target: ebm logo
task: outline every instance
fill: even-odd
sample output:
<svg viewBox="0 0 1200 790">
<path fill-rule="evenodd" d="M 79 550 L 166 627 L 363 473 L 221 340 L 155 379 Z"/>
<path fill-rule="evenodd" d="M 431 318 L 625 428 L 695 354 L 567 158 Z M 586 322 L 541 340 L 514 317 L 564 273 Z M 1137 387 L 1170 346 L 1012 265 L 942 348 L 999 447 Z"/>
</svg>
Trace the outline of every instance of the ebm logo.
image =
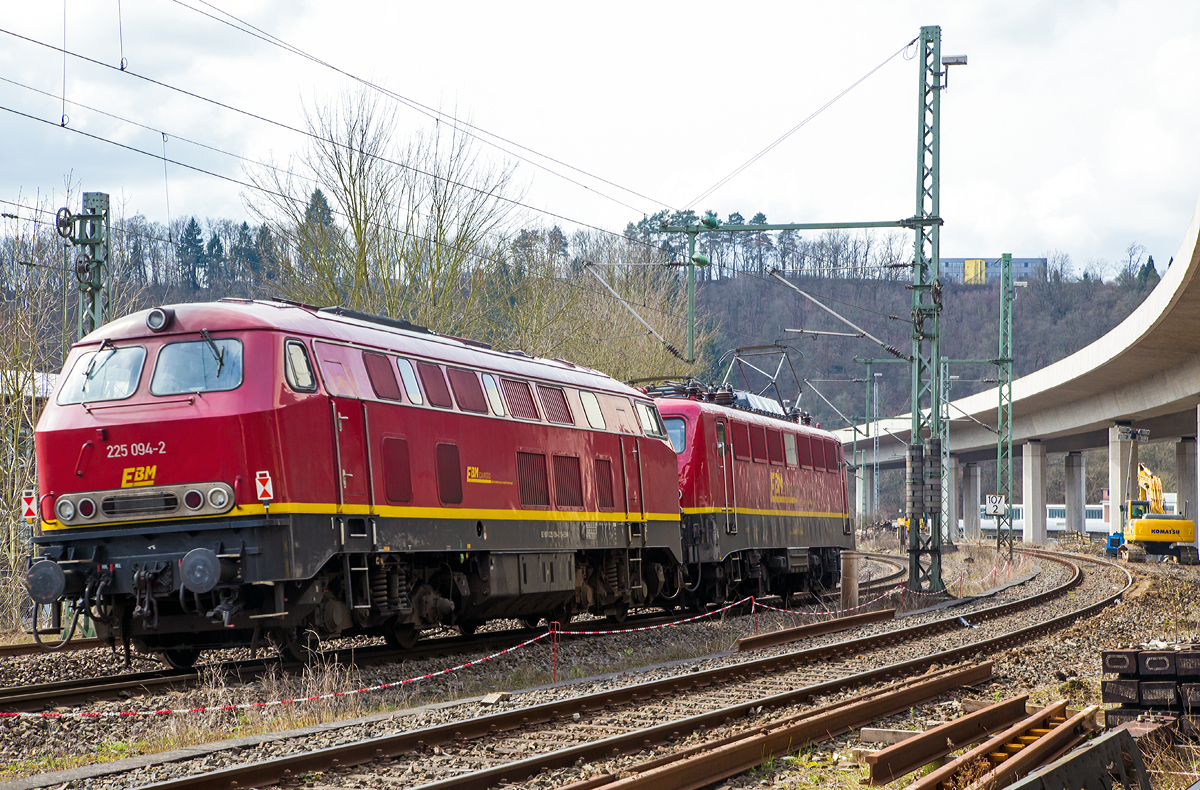
<svg viewBox="0 0 1200 790">
<path fill-rule="evenodd" d="M 156 472 L 156 466 L 142 466 L 138 467 L 127 468 L 123 470 L 121 481 L 121 488 L 149 486 L 154 485 Z"/>
</svg>

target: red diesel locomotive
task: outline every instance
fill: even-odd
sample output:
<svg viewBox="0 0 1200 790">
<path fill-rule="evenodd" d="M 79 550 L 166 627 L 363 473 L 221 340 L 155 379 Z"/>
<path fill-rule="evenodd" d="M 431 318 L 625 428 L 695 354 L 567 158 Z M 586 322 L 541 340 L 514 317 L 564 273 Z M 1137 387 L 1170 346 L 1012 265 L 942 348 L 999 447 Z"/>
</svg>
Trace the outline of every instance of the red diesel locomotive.
<svg viewBox="0 0 1200 790">
<path fill-rule="evenodd" d="M 443 336 L 398 320 L 277 301 L 224 300 L 143 311 L 104 326 L 75 345 L 36 432 L 42 534 L 25 577 L 34 601 L 43 605 L 71 601 L 93 618 L 100 639 L 190 665 L 204 649 L 275 643 L 294 658 L 306 655 L 313 639 L 352 634 L 380 634 L 398 646 L 412 645 L 425 627 L 453 624 L 466 634 L 490 618 L 564 619 L 582 610 L 620 620 L 632 606 L 697 606 L 748 590 L 786 592 L 836 580 L 836 547 L 853 544 L 835 528 L 845 521 L 843 479 L 832 457 L 823 468 L 785 461 L 758 463 L 754 430 L 831 440 L 826 434 L 696 401 L 658 400 L 685 427 L 678 457 L 654 399 L 593 370 Z M 714 431 L 727 421 L 732 447 Z M 791 490 L 799 505 L 776 509 Z M 713 498 L 723 479 L 728 498 Z"/>
</svg>

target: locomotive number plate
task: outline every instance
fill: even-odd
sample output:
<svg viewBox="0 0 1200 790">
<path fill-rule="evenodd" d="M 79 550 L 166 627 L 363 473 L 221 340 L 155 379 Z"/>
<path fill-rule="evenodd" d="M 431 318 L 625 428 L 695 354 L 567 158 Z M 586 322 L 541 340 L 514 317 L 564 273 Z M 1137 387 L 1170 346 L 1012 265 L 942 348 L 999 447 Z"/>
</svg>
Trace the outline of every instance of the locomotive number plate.
<svg viewBox="0 0 1200 790">
<path fill-rule="evenodd" d="M 153 455 L 166 455 L 165 441 L 154 442 L 123 444 L 111 444 L 107 446 L 107 458 L 114 458 L 135 457 Z"/>
</svg>

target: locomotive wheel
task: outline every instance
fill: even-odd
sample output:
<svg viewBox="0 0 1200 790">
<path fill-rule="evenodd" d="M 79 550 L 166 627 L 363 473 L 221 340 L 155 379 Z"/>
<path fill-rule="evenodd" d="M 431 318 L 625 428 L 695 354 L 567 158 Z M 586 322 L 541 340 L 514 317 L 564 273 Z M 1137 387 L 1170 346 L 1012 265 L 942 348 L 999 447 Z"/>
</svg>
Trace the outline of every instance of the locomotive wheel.
<svg viewBox="0 0 1200 790">
<path fill-rule="evenodd" d="M 461 622 L 456 625 L 456 628 L 462 636 L 471 636 L 476 633 L 476 632 L 481 623 L 475 622 Z"/>
<path fill-rule="evenodd" d="M 318 651 L 318 642 L 314 634 L 305 628 L 300 628 L 291 631 L 287 636 L 287 640 L 278 649 L 285 661 L 308 663 L 314 659 Z"/>
<path fill-rule="evenodd" d="M 162 651 L 159 655 L 162 661 L 172 668 L 177 669 L 188 669 L 193 667 L 201 654 L 201 650 L 197 649 L 181 649 L 171 649 Z"/>
<path fill-rule="evenodd" d="M 415 646 L 420 637 L 420 631 L 416 626 L 410 623 L 393 624 L 385 631 L 385 640 L 390 647 L 407 650 Z"/>
<path fill-rule="evenodd" d="M 541 620 L 541 616 L 531 616 L 529 617 L 524 617 L 518 618 L 520 623 L 526 628 L 531 629 L 536 628 Z"/>
<path fill-rule="evenodd" d="M 615 607 L 614 611 L 607 615 L 607 619 L 612 622 L 618 624 L 624 623 L 628 615 L 628 604 L 623 603 Z"/>
</svg>

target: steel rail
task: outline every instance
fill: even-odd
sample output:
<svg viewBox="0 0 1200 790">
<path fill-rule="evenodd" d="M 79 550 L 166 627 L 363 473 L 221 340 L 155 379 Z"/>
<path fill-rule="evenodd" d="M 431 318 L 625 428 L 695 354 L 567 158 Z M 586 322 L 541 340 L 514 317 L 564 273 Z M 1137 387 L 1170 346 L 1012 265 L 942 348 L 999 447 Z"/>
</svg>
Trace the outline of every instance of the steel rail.
<svg viewBox="0 0 1200 790">
<path fill-rule="evenodd" d="M 746 730 L 669 755 L 645 762 L 618 775 L 607 774 L 567 785 L 570 790 L 590 790 L 601 787 L 625 790 L 665 786 L 675 790 L 696 790 L 713 784 L 717 779 L 742 773 L 762 763 L 764 758 L 802 748 L 809 744 L 826 740 L 933 699 L 952 689 L 981 682 L 993 676 L 991 662 L 956 668 L 912 681 L 893 685 L 885 694 L 870 692 Z M 465 785 L 455 782 L 424 785 L 426 789 L 471 787 L 475 790 L 486 790 L 482 785 Z"/>
<path fill-rule="evenodd" d="M 30 711 L 97 700 L 119 699 L 122 693 L 149 693 L 189 686 L 199 682 L 201 672 L 213 668 L 206 666 L 200 669 L 162 669 L 0 688 L 0 711 Z M 521 643 L 541 629 L 523 628 L 466 636 L 449 636 L 426 640 L 409 649 L 399 649 L 384 645 L 372 645 L 327 650 L 319 654 L 320 659 L 358 665 L 370 665 L 402 660 L 426 659 L 475 651 L 504 649 Z M 243 682 L 255 680 L 271 667 L 295 670 L 303 668 L 303 663 L 286 661 L 277 656 L 223 662 L 215 666 L 216 670 Z M 676 620 L 676 615 L 654 615 L 629 619 L 627 624 L 640 626 Z M 576 630 L 602 630 L 611 628 L 613 624 L 603 621 L 576 623 Z"/>
<path fill-rule="evenodd" d="M 0 658 L 42 654 L 51 655 L 52 653 L 33 642 L 27 643 L 17 643 L 0 645 Z M 98 649 L 108 646 L 97 638 L 77 638 L 61 648 L 56 649 L 56 651 L 72 652 L 90 649 Z"/>
<path fill-rule="evenodd" d="M 615 788 L 652 787 L 656 790 L 696 790 L 743 772 L 761 762 L 762 757 L 795 747 L 794 734 L 784 743 L 780 740 L 754 739 L 753 729 L 681 752 L 622 769 L 620 777 L 610 774 L 569 785 L 574 790 L 587 790 L 598 787 Z M 1045 743 L 1016 762 L 1005 760 L 987 775 L 992 784 L 983 781 L 972 784 L 971 790 L 982 790 L 996 786 L 995 780 L 1011 780 L 1011 774 L 1024 773 L 1059 756 L 1082 738 L 1078 731 L 1095 712 L 1094 707 L 1072 717 L 1061 726 L 1047 733 Z M 1132 585 L 1132 577 L 1127 570 L 1108 561 L 1087 557 L 1077 558 L 1121 570 L 1126 575 L 1126 584 L 1118 591 L 1096 603 L 1047 621 L 987 640 L 940 653 L 935 656 L 952 661 L 972 653 L 1002 647 L 1056 630 L 1119 599 Z M 420 786 L 419 790 L 482 790 L 483 786 L 470 782 L 471 775 Z M 912 790 L 932 790 L 943 787 L 937 780 L 944 780 L 953 773 L 948 765 L 926 777 Z M 975 756 L 986 755 L 995 744 L 1016 732 L 1018 725 L 968 753 Z M 1064 561 L 1061 555 L 1029 548 L 1026 552 L 1057 561 Z M 1058 709 L 1053 706 L 1033 715 L 1032 720 L 1044 721 Z M 716 758 L 700 762 L 695 755 L 710 748 Z M 729 744 L 740 744 L 742 751 L 719 751 Z M 809 741 L 823 739 L 820 732 Z M 752 751 L 759 749 L 756 760 Z"/>
<path fill-rule="evenodd" d="M 674 694 L 689 689 L 745 680 L 752 675 L 774 674 L 830 658 L 885 647 L 962 626 L 958 615 L 894 631 L 687 674 L 489 715 L 248 764 L 150 785 L 155 790 L 196 790 L 269 785 L 306 772 L 327 770 L 332 766 L 350 766 L 409 753 L 417 749 L 478 738 L 634 702 Z M 742 703 L 686 720 L 694 727 L 710 726 L 745 715 L 751 707 L 771 708 L 803 702 L 819 694 L 892 679 L 937 665 L 946 667 L 974 654 L 1004 648 L 1052 631 L 1105 606 L 1128 590 L 1129 583 L 1121 590 L 1090 606 L 990 639 L 809 686 L 754 702 Z M 570 765 L 591 751 L 588 744 L 477 772 L 482 782 L 518 781 L 542 769 Z M 1041 604 L 1076 587 L 1083 580 L 1079 565 L 1060 555 L 1042 551 L 1042 557 L 1067 565 L 1075 571 L 1067 582 L 1030 598 L 983 609 L 964 616 L 976 621 L 988 620 Z M 689 734 L 680 722 L 670 722 L 622 737 L 634 751 L 642 749 L 645 741 L 664 742 Z M 474 773 L 429 786 L 440 788 L 476 788 Z M 1080 558 L 1120 569 L 1114 564 L 1090 558 Z M 605 749 L 620 748 L 610 744 Z"/>
</svg>

